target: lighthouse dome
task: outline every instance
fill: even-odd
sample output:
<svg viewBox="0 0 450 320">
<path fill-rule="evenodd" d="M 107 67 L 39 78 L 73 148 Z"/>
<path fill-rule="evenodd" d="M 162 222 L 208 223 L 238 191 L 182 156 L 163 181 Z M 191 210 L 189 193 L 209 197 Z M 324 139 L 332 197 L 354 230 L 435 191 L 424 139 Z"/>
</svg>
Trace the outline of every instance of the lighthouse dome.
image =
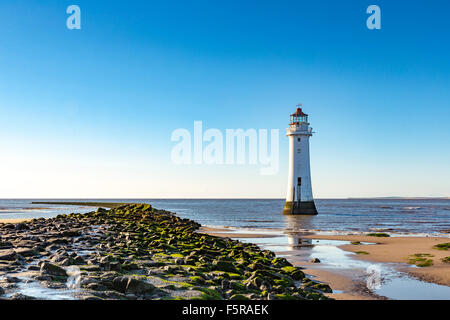
<svg viewBox="0 0 450 320">
<path fill-rule="evenodd" d="M 298 125 L 301 123 L 308 123 L 308 114 L 304 113 L 300 107 L 302 105 L 298 105 L 296 112 L 290 115 L 290 125 Z"/>
</svg>

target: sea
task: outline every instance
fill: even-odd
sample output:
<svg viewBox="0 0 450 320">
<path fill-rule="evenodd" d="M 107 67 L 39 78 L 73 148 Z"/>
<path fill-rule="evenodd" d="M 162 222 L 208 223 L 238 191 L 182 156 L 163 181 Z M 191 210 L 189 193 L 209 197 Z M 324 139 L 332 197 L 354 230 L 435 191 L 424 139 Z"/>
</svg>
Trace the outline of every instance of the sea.
<svg viewBox="0 0 450 320">
<path fill-rule="evenodd" d="M 279 229 L 297 231 L 306 231 L 330 233 L 347 233 L 384 232 L 401 235 L 442 236 L 450 237 L 450 199 L 402 199 L 398 198 L 390 199 L 317 199 L 316 204 L 319 214 L 315 216 L 285 216 L 281 214 L 284 203 L 284 199 L 106 199 L 0 199 L 0 219 L 8 219 L 49 218 L 61 214 L 76 212 L 82 213 L 95 210 L 91 207 L 78 206 L 31 204 L 37 201 L 76 201 L 148 203 L 155 208 L 168 210 L 177 213 L 180 217 L 192 219 L 205 226 L 222 227 L 229 227 L 241 229 Z"/>
</svg>

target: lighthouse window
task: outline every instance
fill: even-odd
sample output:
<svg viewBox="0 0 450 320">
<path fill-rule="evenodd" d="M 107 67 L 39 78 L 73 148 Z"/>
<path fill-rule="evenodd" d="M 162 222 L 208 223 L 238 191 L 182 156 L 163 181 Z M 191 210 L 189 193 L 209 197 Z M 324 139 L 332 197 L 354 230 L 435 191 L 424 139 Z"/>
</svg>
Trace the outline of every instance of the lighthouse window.
<svg viewBox="0 0 450 320">
<path fill-rule="evenodd" d="M 298 142 L 302 141 L 301 140 L 301 138 L 298 138 Z"/>
<path fill-rule="evenodd" d="M 301 151 L 300 147 L 298 150 L 297 148 L 297 152 L 300 153 Z"/>
</svg>

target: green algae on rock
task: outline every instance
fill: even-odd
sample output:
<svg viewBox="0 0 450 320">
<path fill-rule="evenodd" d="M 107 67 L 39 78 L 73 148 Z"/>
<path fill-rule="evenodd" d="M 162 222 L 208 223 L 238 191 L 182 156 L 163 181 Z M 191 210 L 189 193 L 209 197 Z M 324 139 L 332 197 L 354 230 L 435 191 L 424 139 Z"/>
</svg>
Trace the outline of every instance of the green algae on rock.
<svg viewBox="0 0 450 320">
<path fill-rule="evenodd" d="M 411 264 L 414 264 L 419 267 L 428 267 L 433 265 L 433 260 L 428 258 L 430 258 L 434 256 L 430 254 L 421 253 L 417 253 L 417 254 L 410 255 L 408 258 L 408 262 Z"/>
<path fill-rule="evenodd" d="M 379 237 L 390 237 L 390 235 L 386 233 L 369 233 L 365 235 L 368 235 L 366 236 Z"/>
<path fill-rule="evenodd" d="M 450 249 L 450 243 L 440 243 L 442 244 L 438 244 L 433 247 L 434 248 L 439 250 L 443 250 L 445 251 Z"/>
</svg>

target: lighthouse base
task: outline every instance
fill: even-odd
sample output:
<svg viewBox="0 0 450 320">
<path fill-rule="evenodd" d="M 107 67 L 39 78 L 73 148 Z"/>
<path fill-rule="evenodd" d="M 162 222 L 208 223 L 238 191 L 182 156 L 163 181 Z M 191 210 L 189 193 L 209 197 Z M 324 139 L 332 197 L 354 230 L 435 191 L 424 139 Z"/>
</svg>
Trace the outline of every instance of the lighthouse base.
<svg viewBox="0 0 450 320">
<path fill-rule="evenodd" d="M 316 215 L 318 214 L 314 201 L 310 201 L 306 202 L 286 202 L 283 210 L 283 214 L 286 215 Z"/>
</svg>

